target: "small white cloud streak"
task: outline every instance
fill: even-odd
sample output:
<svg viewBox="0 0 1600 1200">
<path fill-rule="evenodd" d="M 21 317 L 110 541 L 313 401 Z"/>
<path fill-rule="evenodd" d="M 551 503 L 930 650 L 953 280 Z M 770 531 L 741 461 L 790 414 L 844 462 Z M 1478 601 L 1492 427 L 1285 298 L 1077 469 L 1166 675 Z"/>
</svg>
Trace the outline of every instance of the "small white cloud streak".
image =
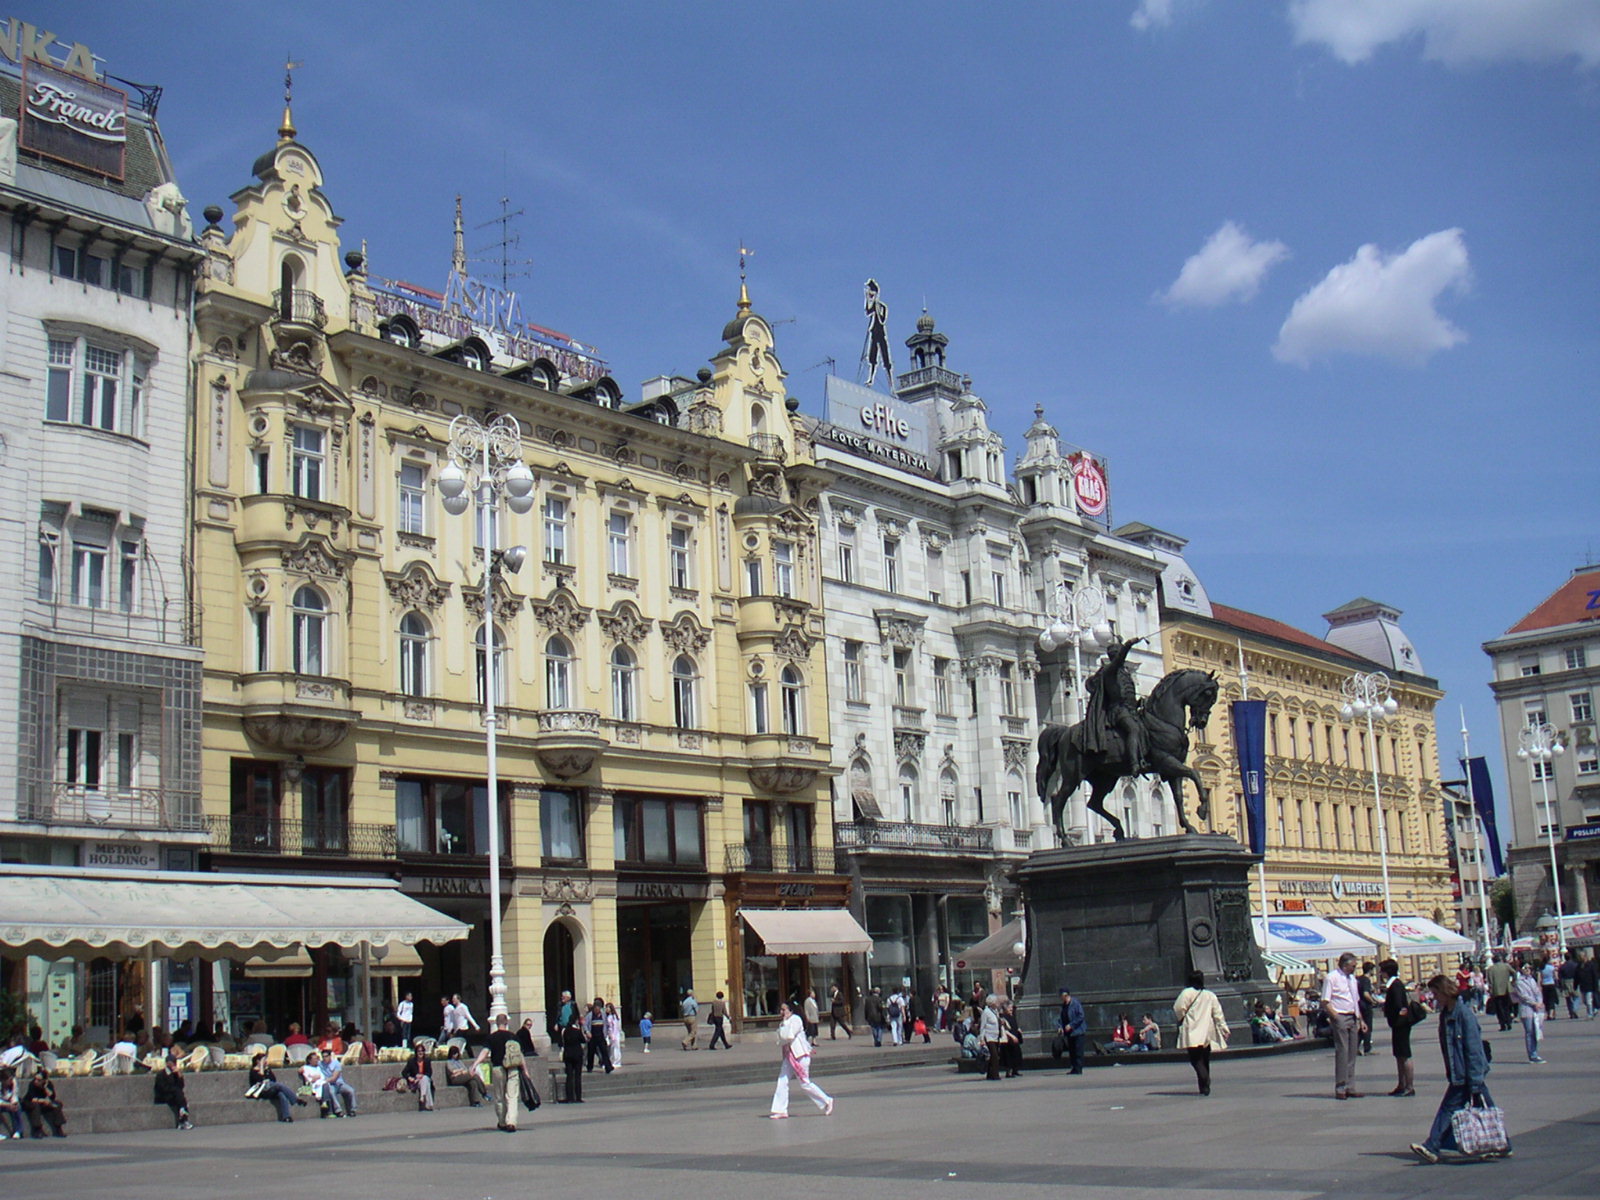
<svg viewBox="0 0 1600 1200">
<path fill-rule="evenodd" d="M 1141 31 L 1147 31 L 1153 28 L 1163 28 L 1169 26 L 1172 20 L 1174 0 L 1142 0 L 1130 20 L 1132 27 Z"/>
<path fill-rule="evenodd" d="M 1289 0 L 1288 16 L 1296 44 L 1321 44 L 1346 65 L 1367 62 L 1380 47 L 1418 37 L 1423 40 L 1423 58 L 1453 66 L 1508 60 L 1539 62 L 1576 57 L 1586 69 L 1600 65 L 1600 5 L 1593 0 Z"/>
<path fill-rule="evenodd" d="M 1255 297 L 1268 271 L 1289 256 L 1289 249 L 1283 242 L 1256 241 L 1236 222 L 1228 220 L 1212 235 L 1197 253 L 1187 259 L 1174 283 L 1156 298 L 1173 307 L 1215 307 L 1230 301 L 1246 303 Z"/>
<path fill-rule="evenodd" d="M 1326 277 L 1297 299 L 1282 327 L 1272 353 L 1281 361 L 1307 367 L 1314 361 L 1341 353 L 1380 358 L 1418 367 L 1437 352 L 1467 341 L 1467 334 L 1440 315 L 1434 305 L 1444 292 L 1464 292 L 1472 280 L 1467 250 L 1461 229 L 1449 229 L 1424 236 L 1398 255 L 1386 256 L 1373 244 L 1362 245 L 1351 260 L 1333 268 Z"/>
</svg>

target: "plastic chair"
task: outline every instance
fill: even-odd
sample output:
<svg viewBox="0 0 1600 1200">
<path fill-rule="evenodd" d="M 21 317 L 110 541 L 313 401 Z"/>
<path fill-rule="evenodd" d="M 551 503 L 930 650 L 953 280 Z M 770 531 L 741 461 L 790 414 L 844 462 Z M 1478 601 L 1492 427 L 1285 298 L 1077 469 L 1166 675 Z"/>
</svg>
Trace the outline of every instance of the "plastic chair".
<svg viewBox="0 0 1600 1200">
<path fill-rule="evenodd" d="M 183 1069 L 190 1072 L 199 1072 L 211 1065 L 210 1050 L 204 1046 L 196 1046 L 182 1061 Z"/>
<path fill-rule="evenodd" d="M 133 1073 L 135 1058 L 134 1054 L 124 1051 L 120 1051 L 114 1048 L 105 1055 L 100 1064 L 103 1073 L 107 1075 L 128 1075 Z"/>
<path fill-rule="evenodd" d="M 456 1048 L 465 1053 L 467 1046 L 467 1041 L 465 1037 L 459 1036 L 453 1036 L 446 1041 L 446 1048 Z"/>
<path fill-rule="evenodd" d="M 274 1043 L 267 1050 L 266 1064 L 270 1068 L 276 1069 L 285 1066 L 287 1054 L 287 1047 L 281 1043 Z"/>
<path fill-rule="evenodd" d="M 360 1065 L 364 1049 L 364 1043 L 358 1040 L 351 1043 L 346 1049 L 340 1059 L 343 1066 L 347 1067 Z"/>
<path fill-rule="evenodd" d="M 287 1062 L 295 1067 L 304 1063 L 312 1049 L 310 1043 L 298 1043 L 287 1047 Z"/>
<path fill-rule="evenodd" d="M 413 1044 L 416 1045 L 420 1044 L 423 1048 L 425 1053 L 431 1055 L 435 1048 L 437 1043 L 436 1039 L 430 1036 L 419 1036 L 413 1039 Z"/>
<path fill-rule="evenodd" d="M 224 1069 L 226 1058 L 226 1053 L 220 1045 L 209 1045 L 204 1048 L 207 1054 L 208 1060 L 207 1066 L 211 1069 Z"/>
<path fill-rule="evenodd" d="M 59 1062 L 59 1056 L 53 1051 L 46 1050 L 40 1053 L 38 1057 L 39 1064 L 47 1070 L 53 1075 L 57 1073 Z"/>
<path fill-rule="evenodd" d="M 88 1076 L 101 1066 L 104 1061 L 104 1057 L 92 1049 L 85 1051 L 72 1060 L 71 1073 L 76 1076 Z"/>
</svg>

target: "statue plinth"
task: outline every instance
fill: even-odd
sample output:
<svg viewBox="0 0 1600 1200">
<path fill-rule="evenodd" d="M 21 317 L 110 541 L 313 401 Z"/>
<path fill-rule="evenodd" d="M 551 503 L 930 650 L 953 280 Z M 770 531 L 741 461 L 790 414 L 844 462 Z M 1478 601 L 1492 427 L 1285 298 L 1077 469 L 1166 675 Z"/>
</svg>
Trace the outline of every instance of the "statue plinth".
<svg viewBox="0 0 1600 1200">
<path fill-rule="evenodd" d="M 1164 1045 L 1171 1048 L 1175 1025 L 1171 1006 L 1191 970 L 1203 971 L 1207 986 L 1219 995 L 1238 1044 L 1248 1044 L 1248 1012 L 1258 998 L 1274 999 L 1277 993 L 1256 948 L 1251 927 L 1250 874 L 1258 859 L 1230 836 L 1191 834 L 1057 849 L 1035 853 L 1017 870 L 1026 910 L 1027 949 L 1018 1014 L 1025 1034 L 1042 1036 L 1047 1048 L 1056 1031 L 1060 989 L 1067 986 L 1085 1009 L 1091 1039 L 1106 1041 L 1119 1013 L 1127 1012 L 1136 1026 L 1142 1013 L 1149 1012 L 1163 1028 Z"/>
</svg>

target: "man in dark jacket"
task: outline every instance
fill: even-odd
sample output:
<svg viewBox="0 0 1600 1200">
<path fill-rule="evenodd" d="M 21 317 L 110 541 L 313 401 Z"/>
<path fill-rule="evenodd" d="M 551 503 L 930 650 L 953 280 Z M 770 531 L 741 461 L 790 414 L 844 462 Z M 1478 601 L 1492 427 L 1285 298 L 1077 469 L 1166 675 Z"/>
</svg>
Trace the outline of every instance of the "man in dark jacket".
<svg viewBox="0 0 1600 1200">
<path fill-rule="evenodd" d="M 1471 1005 L 1459 997 L 1455 980 L 1441 973 L 1428 981 L 1428 987 L 1434 993 L 1440 1008 L 1440 1043 L 1447 1075 L 1448 1085 L 1426 1141 L 1409 1146 L 1413 1153 L 1425 1163 L 1439 1162 L 1441 1150 L 1459 1150 L 1453 1126 L 1454 1113 L 1480 1100 L 1487 1107 L 1494 1103 L 1487 1090 L 1485 1079 L 1491 1067 L 1485 1054 L 1481 1029 Z M 1510 1155 L 1509 1141 L 1504 1152 L 1484 1157 L 1501 1157 Z"/>
<path fill-rule="evenodd" d="M 863 1016 L 871 1031 L 875 1046 L 881 1047 L 885 1023 L 885 1014 L 880 988 L 872 987 L 865 996 L 863 1004 Z"/>
<path fill-rule="evenodd" d="M 1577 987 L 1589 1019 L 1593 1020 L 1600 1011 L 1600 966 L 1595 957 L 1597 951 L 1591 950 L 1586 956 L 1581 958 L 1577 965 L 1576 979 Z"/>
<path fill-rule="evenodd" d="M 1084 1042 L 1086 1034 L 1086 1018 L 1081 1002 L 1072 996 L 1069 989 L 1062 988 L 1061 993 L 1061 1006 L 1058 1018 L 1058 1027 L 1065 1042 L 1070 1065 L 1069 1074 L 1078 1075 L 1083 1074 L 1084 1056 Z"/>
</svg>

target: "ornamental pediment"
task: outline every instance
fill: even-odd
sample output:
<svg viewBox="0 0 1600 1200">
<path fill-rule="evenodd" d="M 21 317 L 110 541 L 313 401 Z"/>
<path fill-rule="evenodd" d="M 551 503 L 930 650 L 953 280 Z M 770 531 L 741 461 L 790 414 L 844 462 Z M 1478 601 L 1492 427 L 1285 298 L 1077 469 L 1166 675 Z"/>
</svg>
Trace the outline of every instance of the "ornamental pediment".
<svg viewBox="0 0 1600 1200">
<path fill-rule="evenodd" d="M 624 600 L 617 603 L 610 611 L 597 614 L 597 621 L 604 635 L 614 642 L 635 645 L 643 641 L 650 629 L 650 622 L 641 615 L 638 608 L 630 601 Z"/>
<path fill-rule="evenodd" d="M 664 640 L 671 649 L 680 654 L 698 653 L 704 650 L 710 639 L 710 631 L 702 626 L 694 614 L 684 610 L 670 621 L 661 621 L 660 626 Z"/>
<path fill-rule="evenodd" d="M 282 552 L 281 561 L 285 572 L 329 580 L 343 580 L 346 576 L 354 557 L 337 551 L 322 536 L 306 535 L 298 545 Z"/>
<path fill-rule="evenodd" d="M 451 592 L 452 584 L 438 579 L 428 564 L 419 560 L 411 563 L 400 572 L 384 572 L 383 576 L 390 596 L 398 606 L 406 608 L 420 608 L 432 611 L 438 609 Z"/>
<path fill-rule="evenodd" d="M 573 636 L 588 622 L 593 610 L 578 604 L 572 592 L 564 586 L 558 586 L 549 598 L 528 602 L 536 620 L 553 634 Z"/>
</svg>

